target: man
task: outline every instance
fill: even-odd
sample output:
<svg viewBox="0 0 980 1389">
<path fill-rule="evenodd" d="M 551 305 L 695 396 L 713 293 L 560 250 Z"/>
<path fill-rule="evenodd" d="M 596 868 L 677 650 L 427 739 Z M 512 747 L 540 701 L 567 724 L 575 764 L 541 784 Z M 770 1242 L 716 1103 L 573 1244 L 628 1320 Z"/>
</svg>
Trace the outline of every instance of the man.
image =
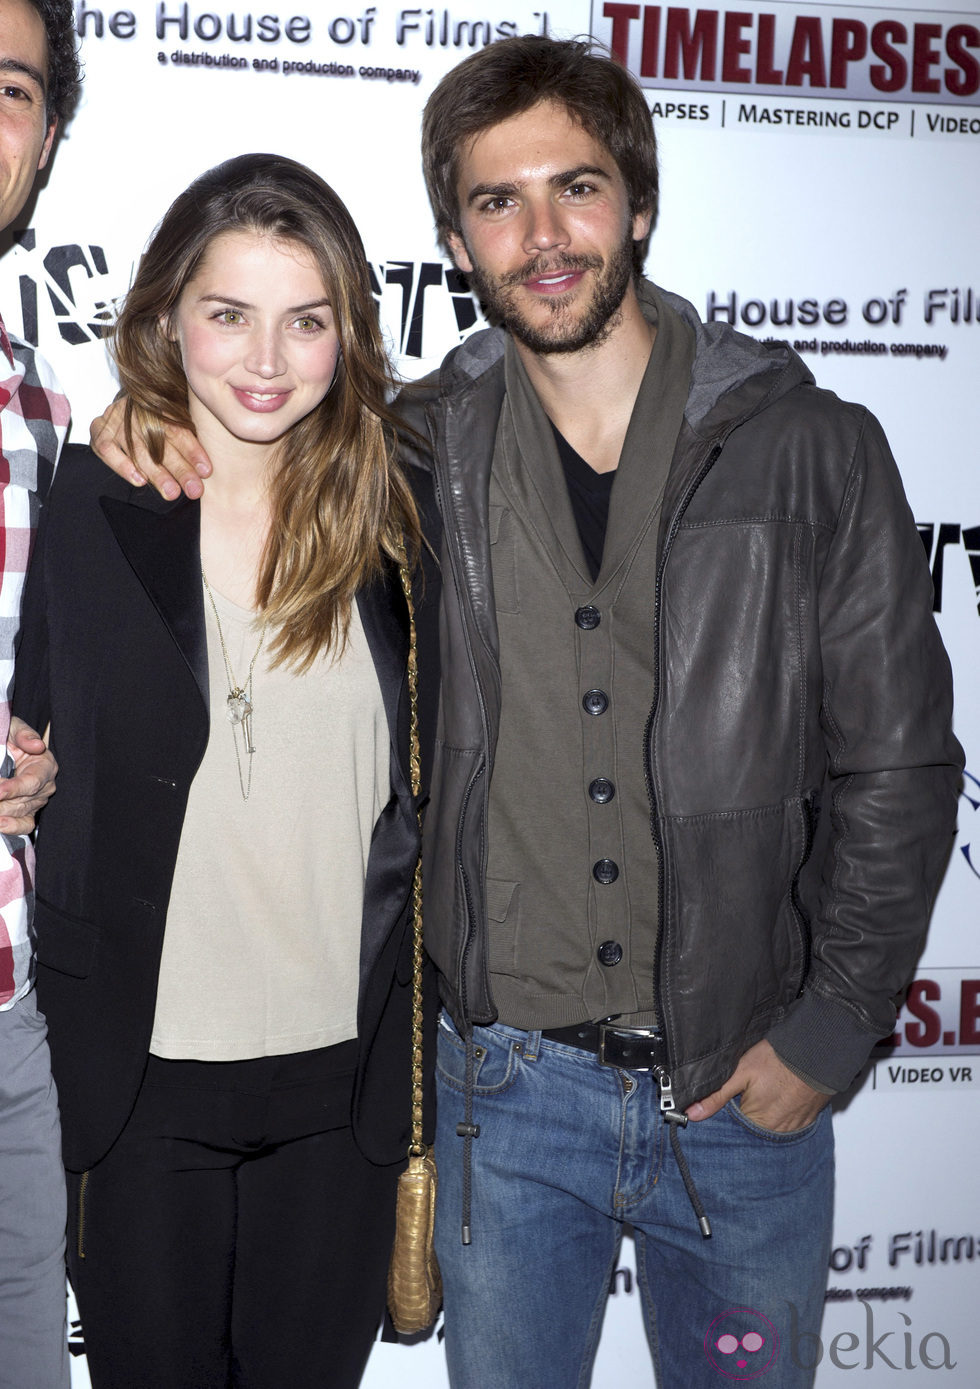
<svg viewBox="0 0 980 1389">
<path fill-rule="evenodd" d="M 0 451 L 3 559 L 0 617 L 0 741 L 14 733 L 2 771 L 0 786 L 0 917 L 0 1386 L 4 1389 L 59 1389 L 68 1384 L 64 1264 L 65 1202 L 56 1099 L 51 1078 L 44 1024 L 34 1001 L 31 928 L 32 884 L 31 814 L 46 797 L 54 765 L 41 740 L 24 727 L 9 729 L 14 652 L 24 578 L 39 506 L 47 490 L 68 423 L 68 405 L 46 363 L 28 345 L 8 334 L 0 319 Z M 36 174 L 48 162 L 58 122 L 69 114 L 77 93 L 79 73 L 70 0 L 0 0 L 0 226 L 8 227 L 26 205 Z"/>
<path fill-rule="evenodd" d="M 657 211 L 657 157 L 645 96 L 621 67 L 583 44 L 536 37 L 507 40 L 471 56 L 443 79 L 425 107 L 422 162 L 440 236 L 501 330 L 475 335 L 449 356 L 410 419 L 429 431 L 445 530 L 443 691 L 425 866 L 427 941 L 444 983 L 438 1071 L 439 1253 L 445 1285 L 447 1355 L 455 1389 L 513 1389 L 566 1389 L 587 1383 L 623 1222 L 633 1225 L 648 1334 L 662 1386 L 717 1384 L 719 1367 L 774 1365 L 780 1387 L 810 1383 L 810 1372 L 791 1363 L 790 1331 L 818 1331 L 830 1248 L 833 1166 L 828 1096 L 849 1087 L 876 1040 L 894 1029 L 895 1001 L 911 975 L 952 838 L 961 752 L 950 731 L 950 687 L 921 546 L 880 426 L 862 410 L 819 390 L 796 355 L 699 322 L 691 306 L 635 276 Z"/>
<path fill-rule="evenodd" d="M 588 1383 L 623 1224 L 633 1226 L 646 1325 L 660 1385 L 687 1389 L 769 1369 L 782 1389 L 812 1381 L 791 1355 L 791 1334 L 819 1330 L 830 1243 L 833 1161 L 828 1096 L 849 1087 L 875 1041 L 891 1031 L 951 842 L 961 751 L 950 731 L 949 669 L 931 615 L 931 583 L 895 466 L 876 421 L 819 389 L 795 353 L 699 322 L 691 306 L 637 277 L 657 207 L 656 147 L 644 95 L 622 68 L 584 44 L 527 36 L 497 43 L 465 60 L 439 84 L 426 107 L 422 155 L 439 234 L 498 326 L 452 351 L 435 378 L 402 396 L 407 419 L 428 438 L 443 521 L 443 690 L 432 799 L 427 813 L 426 932 L 446 1002 L 439 1040 L 438 1246 L 445 1287 L 446 1346 L 454 1389 L 571 1389 Z M 127 473 L 133 468 L 103 434 L 99 448 Z M 188 465 L 174 465 L 191 495 L 202 485 Z"/>
</svg>

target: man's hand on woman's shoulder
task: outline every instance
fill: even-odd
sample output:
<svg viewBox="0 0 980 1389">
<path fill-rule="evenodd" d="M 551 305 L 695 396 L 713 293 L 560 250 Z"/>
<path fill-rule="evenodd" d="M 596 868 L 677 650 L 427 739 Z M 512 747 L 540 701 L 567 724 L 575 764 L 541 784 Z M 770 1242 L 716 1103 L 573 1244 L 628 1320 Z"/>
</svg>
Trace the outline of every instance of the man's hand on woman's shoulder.
<svg viewBox="0 0 980 1389">
<path fill-rule="evenodd" d="M 120 476 L 138 487 L 149 482 L 165 499 L 174 500 L 183 492 L 191 499 L 200 498 L 203 493 L 203 479 L 211 474 L 211 463 L 193 431 L 177 426 L 164 426 L 167 442 L 162 464 L 155 464 L 139 439 L 134 440 L 133 455 L 127 454 L 124 427 L 124 398 L 118 398 L 92 422 L 90 429 L 90 446 L 103 462 Z"/>
</svg>

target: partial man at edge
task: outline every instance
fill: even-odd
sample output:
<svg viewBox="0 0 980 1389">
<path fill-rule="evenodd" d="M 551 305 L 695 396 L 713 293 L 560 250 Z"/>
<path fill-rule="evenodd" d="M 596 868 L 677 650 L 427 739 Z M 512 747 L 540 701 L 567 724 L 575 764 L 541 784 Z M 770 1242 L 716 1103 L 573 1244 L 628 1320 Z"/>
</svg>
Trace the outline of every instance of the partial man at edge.
<svg viewBox="0 0 980 1389">
<path fill-rule="evenodd" d="M 49 366 L 31 346 L 8 332 L 0 319 L 0 490 L 3 562 L 0 614 L 0 741 L 7 745 L 0 783 L 0 975 L 0 1389 L 63 1389 L 69 1382 L 65 1311 L 65 1197 L 56 1096 L 52 1082 L 44 1022 L 34 1000 L 33 881 L 32 816 L 53 789 L 54 763 L 38 736 L 10 716 L 15 650 L 25 575 L 39 509 L 48 489 L 69 422 L 69 406 Z M 80 85 L 71 0 L 0 0 L 0 227 L 9 227 L 27 204 L 37 173 L 48 163 L 59 122 L 71 115 Z"/>
</svg>

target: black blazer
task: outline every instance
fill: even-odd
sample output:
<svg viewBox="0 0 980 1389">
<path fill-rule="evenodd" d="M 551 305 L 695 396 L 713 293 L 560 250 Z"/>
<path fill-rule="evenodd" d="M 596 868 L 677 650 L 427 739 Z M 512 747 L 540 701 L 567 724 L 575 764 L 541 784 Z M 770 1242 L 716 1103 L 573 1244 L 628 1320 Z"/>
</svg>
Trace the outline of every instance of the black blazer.
<svg viewBox="0 0 980 1389">
<path fill-rule="evenodd" d="M 171 504 L 114 476 L 87 448 L 66 449 L 41 524 L 26 589 L 15 698 L 15 711 L 39 730 L 51 724 L 53 750 L 59 762 L 58 790 L 39 819 L 35 910 L 39 1005 L 47 1017 L 54 1073 L 60 1097 L 66 1167 L 79 1172 L 99 1162 L 120 1132 L 132 1109 L 146 1065 L 168 901 L 189 788 L 205 749 L 209 730 L 207 656 L 200 571 L 199 504 L 182 499 Z M 356 599 L 391 729 L 391 798 L 376 824 L 369 853 L 362 926 L 358 1020 L 360 1047 L 351 1118 L 359 1145 L 372 1162 L 391 1163 L 405 1156 L 410 1106 L 411 879 L 418 847 L 416 812 L 408 775 L 407 608 L 394 568 Z M 426 554 L 423 579 L 414 581 L 419 646 L 423 787 L 427 787 L 436 703 L 438 573 Z M 428 478 L 419 473 L 420 509 L 430 523 L 434 514 Z"/>
</svg>

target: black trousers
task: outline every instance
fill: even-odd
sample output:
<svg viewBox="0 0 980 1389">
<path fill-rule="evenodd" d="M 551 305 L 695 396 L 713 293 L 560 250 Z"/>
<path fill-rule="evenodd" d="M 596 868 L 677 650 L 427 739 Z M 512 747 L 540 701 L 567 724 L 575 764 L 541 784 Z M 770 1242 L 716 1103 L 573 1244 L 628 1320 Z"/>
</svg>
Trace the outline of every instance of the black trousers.
<svg viewBox="0 0 980 1389">
<path fill-rule="evenodd" d="M 397 1168 L 376 1168 L 357 1151 L 348 1122 L 356 1042 L 314 1052 L 227 1064 L 151 1058 L 132 1117 L 109 1154 L 87 1174 L 69 1174 L 69 1269 L 79 1308 L 93 1389 L 333 1389 L 356 1389 L 384 1310 L 386 1270 L 392 1235 Z"/>
</svg>

